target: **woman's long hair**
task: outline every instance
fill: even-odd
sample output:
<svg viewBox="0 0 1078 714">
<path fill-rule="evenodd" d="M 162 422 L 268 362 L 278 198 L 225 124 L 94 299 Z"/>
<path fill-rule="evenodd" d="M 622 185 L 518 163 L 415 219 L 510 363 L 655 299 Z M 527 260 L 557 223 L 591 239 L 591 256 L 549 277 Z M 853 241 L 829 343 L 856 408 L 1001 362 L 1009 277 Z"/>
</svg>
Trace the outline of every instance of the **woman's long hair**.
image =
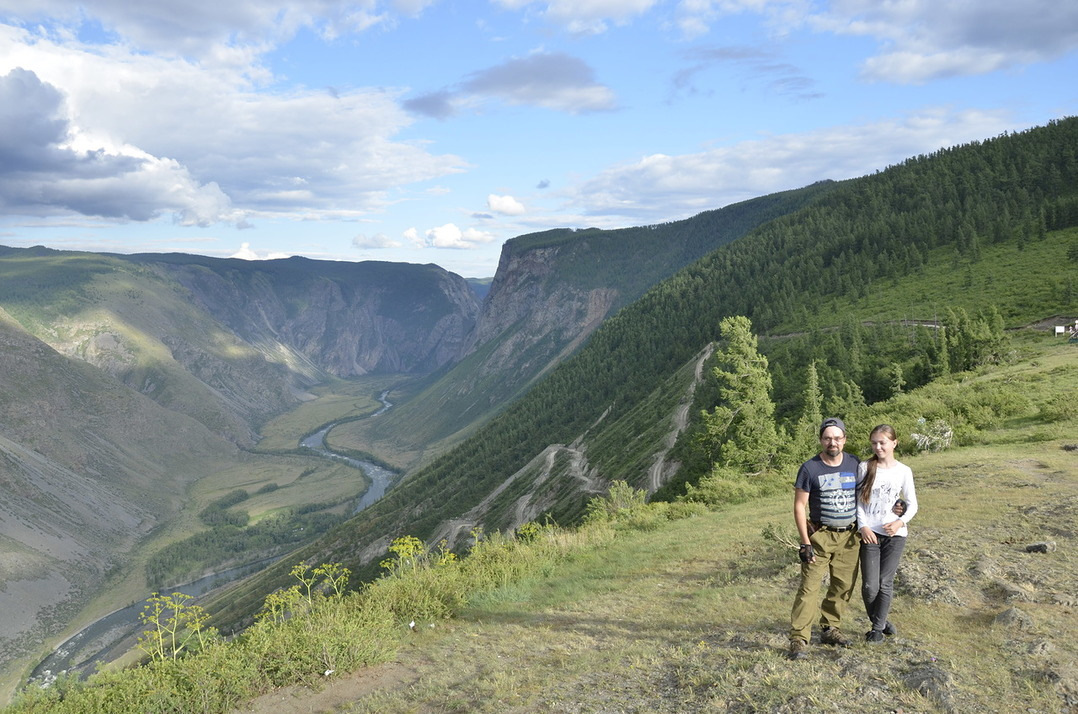
<svg viewBox="0 0 1078 714">
<path fill-rule="evenodd" d="M 871 494 L 878 466 L 878 456 L 874 453 L 866 462 L 866 470 L 865 477 L 859 487 L 859 498 L 863 504 L 867 505 L 871 499 Z M 883 434 L 893 441 L 897 441 L 897 435 L 895 430 L 890 424 L 879 424 L 870 433 L 870 440 L 879 433 Z"/>
</svg>

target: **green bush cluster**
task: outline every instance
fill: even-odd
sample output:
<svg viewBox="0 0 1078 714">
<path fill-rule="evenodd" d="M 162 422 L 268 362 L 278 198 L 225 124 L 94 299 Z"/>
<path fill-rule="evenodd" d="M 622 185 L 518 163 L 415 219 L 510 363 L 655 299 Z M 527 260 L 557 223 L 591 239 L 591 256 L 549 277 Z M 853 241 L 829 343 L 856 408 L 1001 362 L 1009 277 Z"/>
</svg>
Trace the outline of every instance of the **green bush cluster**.
<svg viewBox="0 0 1078 714">
<path fill-rule="evenodd" d="M 742 503 L 758 498 L 790 490 L 793 478 L 786 474 L 773 471 L 750 475 L 727 468 L 718 467 L 714 469 L 696 485 L 686 484 L 686 494 L 682 497 L 686 502 L 703 504 L 711 508 Z"/>
<path fill-rule="evenodd" d="M 610 539 L 612 530 L 601 527 L 575 531 L 529 523 L 524 538 L 498 533 L 487 536 L 476 530 L 472 534 L 474 543 L 465 557 L 458 557 L 442 543 L 431 549 L 416 537 L 400 537 L 390 545 L 391 557 L 383 562 L 385 575 L 353 591 L 347 590 L 348 570 L 338 564 L 296 565 L 291 572 L 297 583 L 270 594 L 253 625 L 229 642 L 213 635 L 197 605 L 155 595 L 144 612 L 148 662 L 130 669 L 98 672 L 84 682 L 64 677 L 48 688 L 30 687 L 21 692 L 6 714 L 182 714 L 227 712 L 246 699 L 280 686 L 313 682 L 391 658 L 410 626 L 457 615 L 472 597 L 536 574 L 548 574 L 574 550 Z M 655 511 L 690 511 L 665 504 Z M 183 627 L 193 622 L 201 632 L 195 634 Z"/>
</svg>

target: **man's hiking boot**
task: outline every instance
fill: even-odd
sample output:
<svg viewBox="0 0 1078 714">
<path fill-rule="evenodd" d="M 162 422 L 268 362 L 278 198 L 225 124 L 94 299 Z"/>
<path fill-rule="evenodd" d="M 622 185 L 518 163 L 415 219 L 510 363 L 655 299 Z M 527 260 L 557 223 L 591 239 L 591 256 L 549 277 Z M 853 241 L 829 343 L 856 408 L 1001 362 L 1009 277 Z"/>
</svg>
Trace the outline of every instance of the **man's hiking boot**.
<svg viewBox="0 0 1078 714">
<path fill-rule="evenodd" d="M 893 636 L 897 634 L 897 630 L 891 622 L 887 621 L 882 631 L 885 636 Z"/>
<path fill-rule="evenodd" d="M 806 657 L 807 643 L 806 641 L 800 638 L 795 637 L 790 639 L 788 655 L 788 659 L 793 660 L 798 660 Z"/>
<path fill-rule="evenodd" d="M 821 634 L 821 643 L 841 647 L 850 647 L 852 643 L 838 628 L 828 627 L 823 630 Z"/>
<path fill-rule="evenodd" d="M 878 643 L 883 642 L 885 638 L 883 631 L 873 629 L 866 633 L 866 641 L 870 643 Z"/>
</svg>

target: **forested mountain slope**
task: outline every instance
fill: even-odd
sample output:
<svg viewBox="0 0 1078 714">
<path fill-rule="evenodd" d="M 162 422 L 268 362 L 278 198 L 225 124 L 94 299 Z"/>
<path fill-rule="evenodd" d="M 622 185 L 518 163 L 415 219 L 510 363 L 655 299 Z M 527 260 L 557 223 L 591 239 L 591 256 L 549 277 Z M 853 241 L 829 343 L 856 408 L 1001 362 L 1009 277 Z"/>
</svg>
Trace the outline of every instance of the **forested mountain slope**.
<svg viewBox="0 0 1078 714">
<path fill-rule="evenodd" d="M 1078 120 L 1068 119 L 1036 129 L 918 157 L 870 176 L 842 183 L 800 211 L 775 220 L 711 254 L 661 284 L 605 322 L 582 349 L 472 437 L 402 483 L 369 512 L 337 529 L 305 554 L 318 562 L 340 562 L 359 569 L 382 556 L 389 538 L 408 533 L 427 539 L 490 497 L 527 498 L 553 471 L 534 467 L 536 459 L 552 445 L 571 445 L 582 454 L 606 425 L 624 424 L 634 414 L 647 413 L 656 393 L 667 381 L 676 392 L 686 385 L 673 376 L 690 368 L 694 357 L 718 336 L 719 321 L 726 315 L 747 315 L 758 332 L 783 332 L 842 325 L 844 311 L 855 301 L 869 299 L 874 286 L 896 283 L 910 301 L 903 309 L 931 312 L 946 306 L 947 295 L 932 297 L 933 303 L 918 303 L 918 271 L 929 261 L 948 261 L 958 281 L 969 266 L 975 266 L 989 244 L 1022 251 L 1025 246 L 1052 242 L 1053 262 L 1014 295 L 998 295 L 1003 320 L 1025 319 L 1030 304 L 1058 306 L 1057 314 L 1076 310 L 1076 264 L 1067 262 L 1069 233 L 1059 230 L 1078 224 Z M 567 472 L 559 486 L 544 481 L 541 488 L 561 494 L 550 515 L 563 521 L 578 515 L 585 497 L 576 478 L 582 473 L 592 481 L 618 479 L 640 484 L 646 475 L 620 467 L 604 470 L 586 462 Z M 966 296 L 962 281 L 948 287 L 957 302 L 984 301 L 982 295 Z M 276 572 L 246 588 L 251 596 L 275 582 Z M 620 450 L 631 450 L 639 428 L 626 432 Z M 650 419 L 672 423 L 671 412 L 657 407 Z M 852 399 L 861 385 L 845 384 Z M 804 365 L 783 365 L 780 369 L 802 369 Z"/>
<path fill-rule="evenodd" d="M 611 230 L 556 230 L 521 236 L 505 242 L 497 272 L 464 349 L 461 362 L 431 379 L 423 390 L 377 421 L 355 423 L 334 433 L 334 443 L 364 450 L 373 442 L 395 442 L 407 451 L 449 439 L 456 439 L 522 393 L 542 375 L 577 350 L 603 321 L 642 295 L 647 289 L 713 250 L 735 240 L 766 221 L 794 212 L 836 185 L 825 181 L 802 189 L 769 195 L 666 224 Z"/>
</svg>

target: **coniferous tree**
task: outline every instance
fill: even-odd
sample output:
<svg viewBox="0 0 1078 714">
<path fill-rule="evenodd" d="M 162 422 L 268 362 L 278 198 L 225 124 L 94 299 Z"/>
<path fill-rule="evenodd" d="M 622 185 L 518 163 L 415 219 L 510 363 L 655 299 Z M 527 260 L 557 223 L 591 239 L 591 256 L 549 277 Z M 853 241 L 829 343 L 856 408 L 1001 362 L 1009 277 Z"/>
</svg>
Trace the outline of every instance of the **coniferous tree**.
<svg viewBox="0 0 1078 714">
<path fill-rule="evenodd" d="M 945 377 L 951 374 L 950 357 L 950 352 L 948 346 L 947 329 L 945 325 L 941 325 L 937 331 L 937 339 L 938 347 L 934 373 L 936 377 Z"/>
<path fill-rule="evenodd" d="M 898 362 L 893 362 L 890 367 L 891 387 L 892 395 L 901 394 L 906 383 L 902 367 Z"/>
<path fill-rule="evenodd" d="M 716 355 L 716 366 L 713 373 L 719 384 L 719 404 L 712 410 L 704 414 L 704 437 L 709 443 L 717 466 L 755 473 L 763 471 L 772 463 L 778 447 L 778 437 L 774 420 L 775 407 L 770 394 L 772 385 L 767 358 L 758 353 L 756 336 L 752 333 L 750 320 L 742 315 L 724 318 L 720 324 L 720 332 L 724 342 L 724 349 Z"/>
<path fill-rule="evenodd" d="M 793 437 L 790 441 L 791 445 L 790 462 L 795 463 L 803 460 L 818 449 L 818 430 L 823 418 L 822 412 L 823 398 L 819 383 L 818 372 L 815 361 L 811 361 L 807 369 L 804 393 L 804 402 L 801 414 L 794 427 Z"/>
</svg>

